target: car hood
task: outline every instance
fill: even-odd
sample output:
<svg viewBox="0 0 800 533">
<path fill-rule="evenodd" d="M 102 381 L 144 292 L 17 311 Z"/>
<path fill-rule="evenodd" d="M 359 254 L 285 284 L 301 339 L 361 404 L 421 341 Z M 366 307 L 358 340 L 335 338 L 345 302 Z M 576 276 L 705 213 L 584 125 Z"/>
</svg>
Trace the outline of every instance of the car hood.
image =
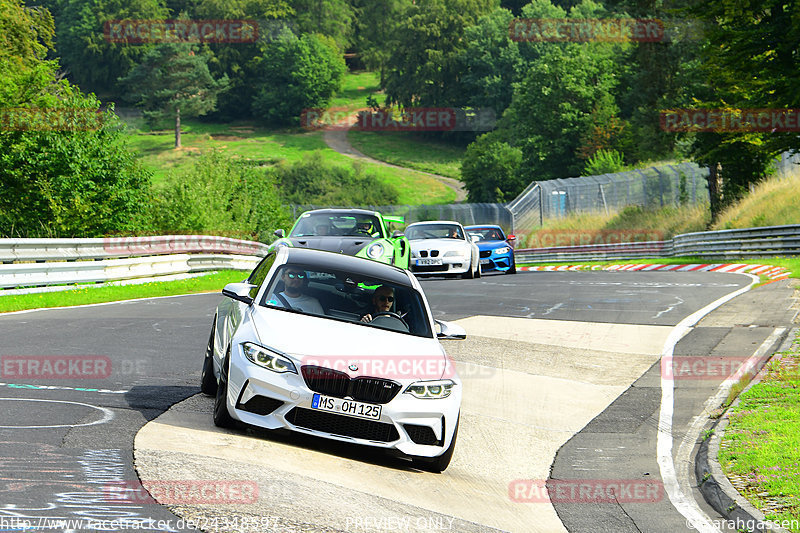
<svg viewBox="0 0 800 533">
<path fill-rule="evenodd" d="M 442 251 L 460 250 L 469 249 L 470 244 L 465 241 L 450 239 L 419 239 L 410 241 L 411 250 L 425 250 L 434 249 Z"/>
<path fill-rule="evenodd" d="M 336 320 L 311 316 L 281 310 L 259 307 L 253 313 L 253 324 L 261 343 L 267 347 L 282 351 L 305 364 L 335 369 L 346 372 L 352 377 L 360 376 L 385 377 L 392 379 L 440 379 L 448 362 L 444 350 L 437 338 L 424 338 Z M 415 363 L 417 369 L 423 368 L 423 375 L 411 375 L 408 359 Z M 407 369 L 398 375 L 392 374 L 392 368 L 402 368 Z M 359 369 L 354 371 L 348 367 L 355 363 Z M 405 366 L 398 364 L 406 360 Z"/>
<path fill-rule="evenodd" d="M 374 240 L 373 238 L 364 236 L 352 237 L 325 236 L 323 237 L 293 237 L 288 239 L 294 247 L 303 248 L 307 248 L 346 254 L 349 255 L 355 255 L 363 248 Z"/>
<path fill-rule="evenodd" d="M 489 241 L 480 241 L 476 243 L 480 251 L 489 250 L 493 250 L 499 248 L 506 247 L 510 247 L 509 242 L 498 240 L 493 240 Z"/>
</svg>

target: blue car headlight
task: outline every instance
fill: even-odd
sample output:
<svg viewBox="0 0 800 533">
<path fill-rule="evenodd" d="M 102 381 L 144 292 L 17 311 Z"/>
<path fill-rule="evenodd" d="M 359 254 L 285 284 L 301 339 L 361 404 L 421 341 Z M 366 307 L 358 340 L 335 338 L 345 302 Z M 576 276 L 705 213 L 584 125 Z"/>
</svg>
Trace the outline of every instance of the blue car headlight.
<svg viewBox="0 0 800 533">
<path fill-rule="evenodd" d="M 257 365 L 277 373 L 284 373 L 288 372 L 297 374 L 296 368 L 293 362 L 283 355 L 267 348 L 250 342 L 244 342 L 242 347 L 245 357 L 253 363 Z"/>
<path fill-rule="evenodd" d="M 507 253 L 510 251 L 510 247 L 501 247 L 503 248 L 498 248 L 494 250 L 494 253 L 498 255 L 502 255 Z"/>
</svg>

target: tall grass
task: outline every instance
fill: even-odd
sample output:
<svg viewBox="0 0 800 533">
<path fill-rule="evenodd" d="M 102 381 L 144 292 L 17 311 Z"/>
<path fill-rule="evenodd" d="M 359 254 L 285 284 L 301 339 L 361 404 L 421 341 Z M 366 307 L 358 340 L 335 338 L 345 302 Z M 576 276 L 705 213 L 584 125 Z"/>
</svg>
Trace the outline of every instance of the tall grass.
<svg viewBox="0 0 800 533">
<path fill-rule="evenodd" d="M 794 224 L 800 224 L 800 168 L 794 172 L 783 178 L 775 177 L 756 185 L 751 193 L 741 200 L 723 211 L 712 229 L 729 229 Z"/>
</svg>

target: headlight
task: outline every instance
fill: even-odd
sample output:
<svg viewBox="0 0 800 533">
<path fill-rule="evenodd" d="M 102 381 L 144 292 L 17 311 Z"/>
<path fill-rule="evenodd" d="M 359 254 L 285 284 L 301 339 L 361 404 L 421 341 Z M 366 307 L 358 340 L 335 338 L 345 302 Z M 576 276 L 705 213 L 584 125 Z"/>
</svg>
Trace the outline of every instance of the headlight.
<svg viewBox="0 0 800 533">
<path fill-rule="evenodd" d="M 455 384 L 452 380 L 438 380 L 436 381 L 420 381 L 412 384 L 407 387 L 404 393 L 408 393 L 419 399 L 439 399 L 449 397 Z"/>
<path fill-rule="evenodd" d="M 266 348 L 249 342 L 242 344 L 243 351 L 248 360 L 258 365 L 278 373 L 284 373 L 289 372 L 297 374 L 296 368 L 293 362 L 282 355 Z"/>
<path fill-rule="evenodd" d="M 493 250 L 495 251 L 493 252 L 500 255 L 508 253 L 510 249 L 509 247 L 504 247 Z"/>
<path fill-rule="evenodd" d="M 463 257 L 464 255 L 465 254 L 461 251 L 449 251 L 444 254 L 444 257 Z"/>
<path fill-rule="evenodd" d="M 380 243 L 371 244 L 367 250 L 367 256 L 373 259 L 378 259 L 383 255 L 384 251 L 384 246 Z"/>
</svg>

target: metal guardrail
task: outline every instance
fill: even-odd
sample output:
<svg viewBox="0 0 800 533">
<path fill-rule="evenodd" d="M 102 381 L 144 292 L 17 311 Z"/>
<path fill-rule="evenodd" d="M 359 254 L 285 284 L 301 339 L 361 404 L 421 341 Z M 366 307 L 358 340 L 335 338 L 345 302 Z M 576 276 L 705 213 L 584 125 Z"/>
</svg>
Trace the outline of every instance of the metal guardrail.
<svg viewBox="0 0 800 533">
<path fill-rule="evenodd" d="M 221 237 L 189 235 L 185 236 L 119 237 L 96 239 L 0 239 L 0 288 L 7 288 L 84 283 L 95 283 L 227 269 L 252 270 L 269 247 L 262 243 Z"/>
<path fill-rule="evenodd" d="M 719 258 L 753 257 L 775 255 L 800 255 L 800 224 L 768 227 L 700 232 L 678 235 L 668 241 L 656 241 L 632 243 L 620 243 L 524 249 L 515 250 L 516 260 L 521 263 L 530 262 L 598 261 L 648 257 L 669 257 L 692 256 Z"/>
<path fill-rule="evenodd" d="M 14 262 L 63 260 L 68 261 L 95 259 L 126 258 L 130 257 L 190 253 L 212 253 L 265 256 L 268 248 L 267 244 L 224 237 L 201 235 L 174 235 L 168 236 L 90 238 L 68 239 L 0 239 L 0 260 L 4 263 Z"/>
</svg>

